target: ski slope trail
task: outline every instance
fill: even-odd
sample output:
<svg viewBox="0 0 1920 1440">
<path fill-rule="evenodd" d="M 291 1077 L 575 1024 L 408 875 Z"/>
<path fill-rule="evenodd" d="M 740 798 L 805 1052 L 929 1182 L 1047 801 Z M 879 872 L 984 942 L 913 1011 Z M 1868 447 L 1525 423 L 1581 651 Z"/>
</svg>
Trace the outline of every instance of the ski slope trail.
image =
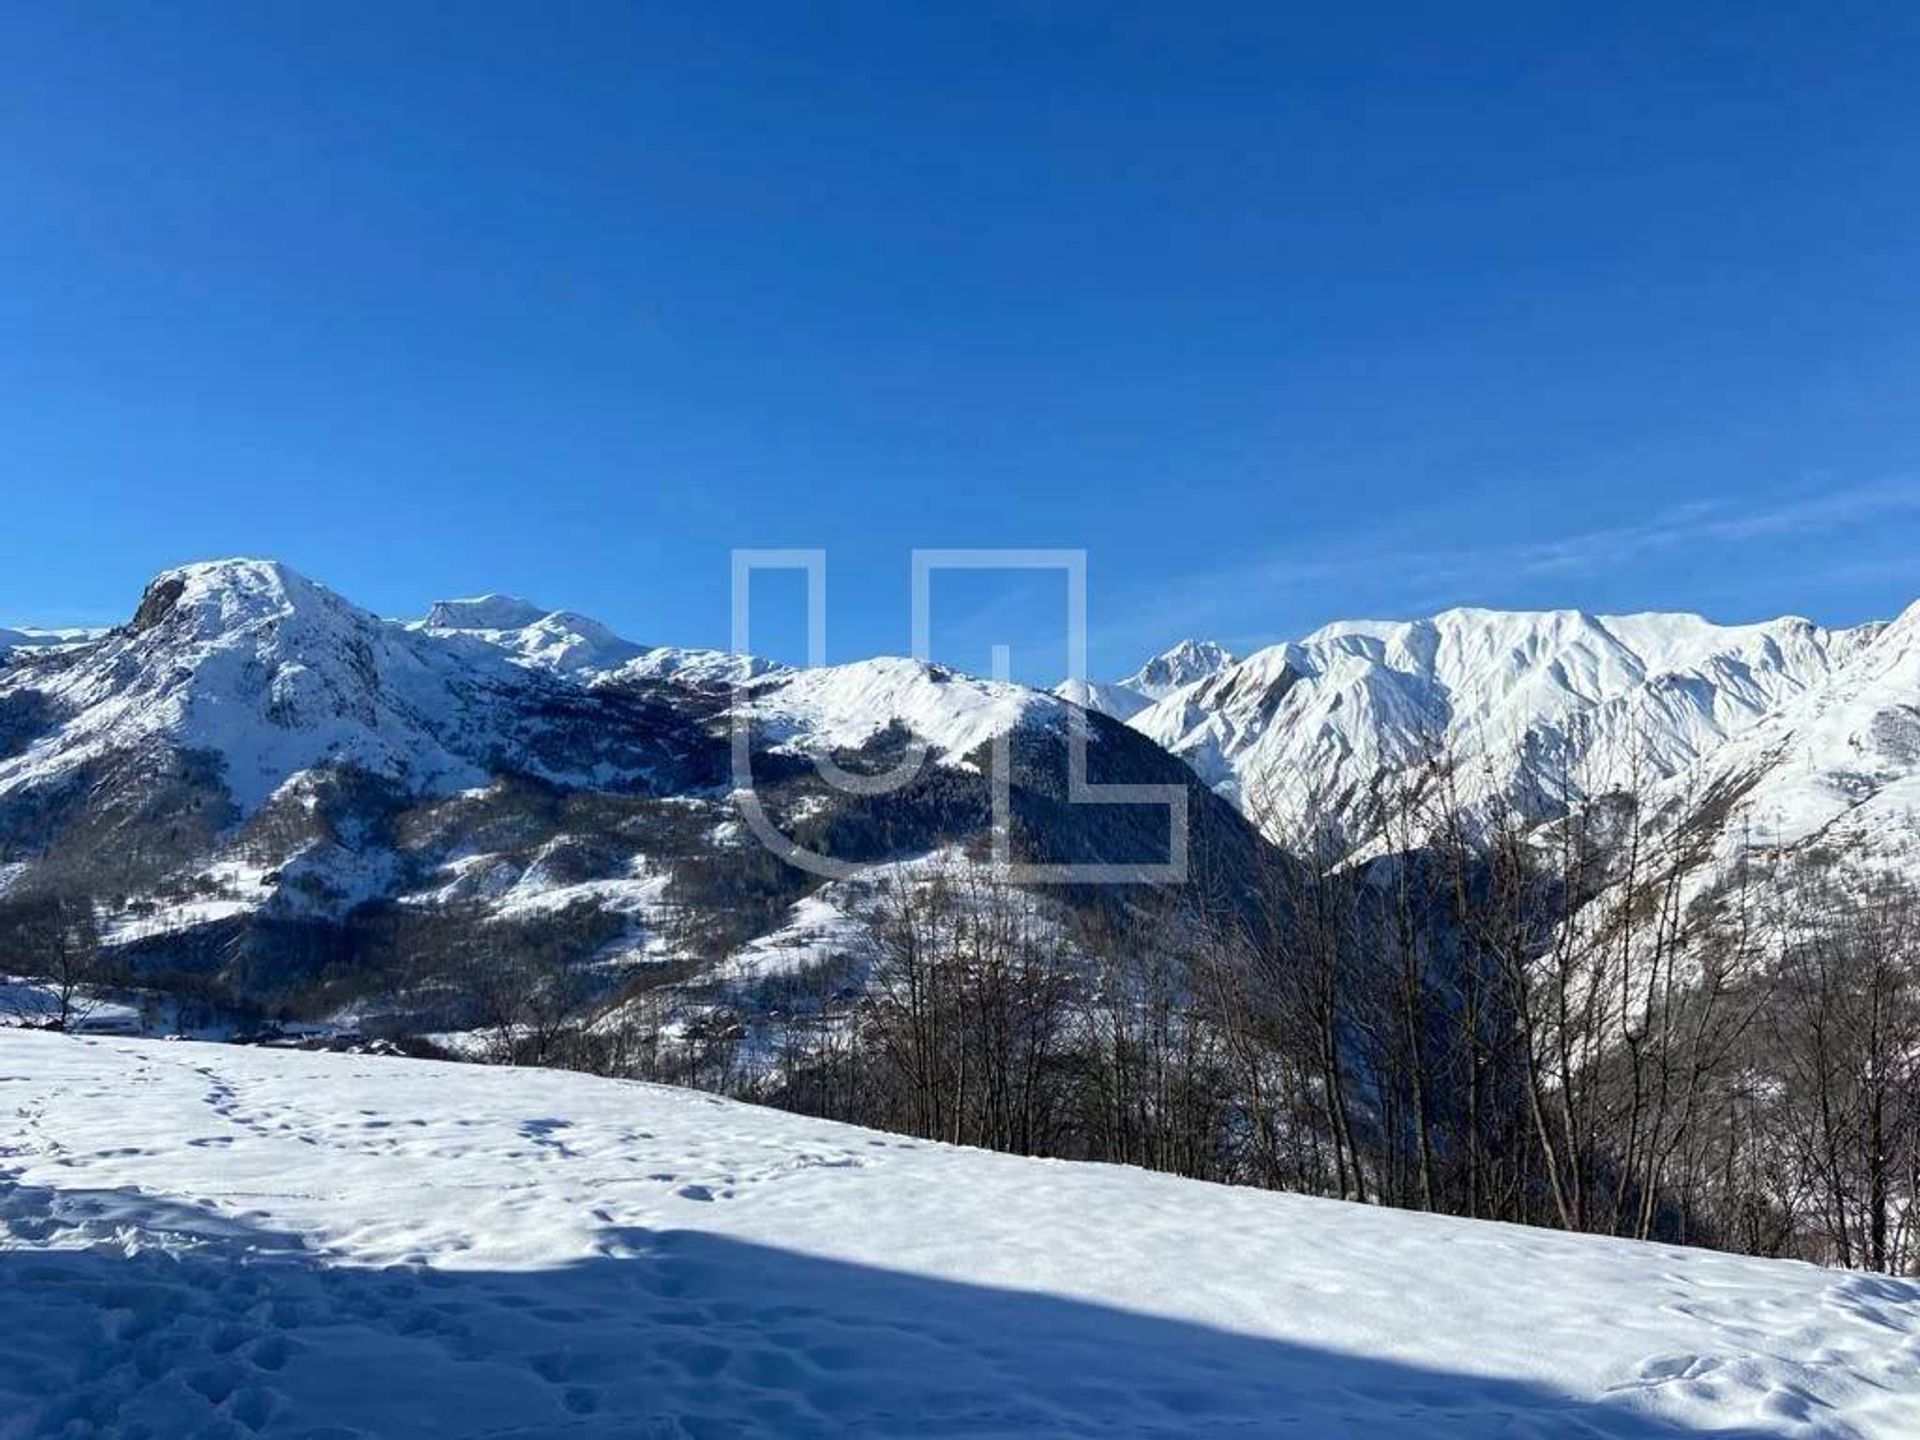
<svg viewBox="0 0 1920 1440">
<path fill-rule="evenodd" d="M 1601 1240 L 1219 1187 L 1118 1168 L 1025 1160 L 887 1136 L 657 1087 L 558 1073 L 294 1052 L 0 1032 L 0 1436 L 391 1437 L 1064 1436 L 1541 1437 L 1825 1436 L 1904 1440 L 1920 1434 L 1920 1284 L 1651 1245 Z"/>
</svg>

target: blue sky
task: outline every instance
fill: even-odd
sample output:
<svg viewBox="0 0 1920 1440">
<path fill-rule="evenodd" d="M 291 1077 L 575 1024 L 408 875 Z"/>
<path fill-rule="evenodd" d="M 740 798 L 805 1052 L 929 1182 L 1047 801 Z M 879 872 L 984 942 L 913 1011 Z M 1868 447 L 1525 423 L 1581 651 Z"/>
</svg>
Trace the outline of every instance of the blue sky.
<svg viewBox="0 0 1920 1440">
<path fill-rule="evenodd" d="M 1455 604 L 1695 609 L 1729 620 L 1793 611 L 1838 623 L 1894 612 L 1920 594 L 1920 180 L 1919 13 L 1906 6 L 1312 7 L 618 5 L 26 5 L 0 20 L 0 622 L 120 619 L 150 572 L 188 558 L 269 553 L 387 614 L 491 588 L 589 612 L 644 642 L 725 643 L 732 546 L 826 546 L 835 658 L 906 648 L 912 546 L 1074 546 L 1090 552 L 1096 673 L 1113 674 L 1188 632 L 1246 647 L 1347 615 L 1411 615 Z M 1054 588 L 980 578 L 937 596 L 938 652 L 981 669 L 996 639 L 1036 678 L 1058 667 Z M 801 627 L 770 600 L 759 608 L 765 649 L 792 650 Z"/>
</svg>

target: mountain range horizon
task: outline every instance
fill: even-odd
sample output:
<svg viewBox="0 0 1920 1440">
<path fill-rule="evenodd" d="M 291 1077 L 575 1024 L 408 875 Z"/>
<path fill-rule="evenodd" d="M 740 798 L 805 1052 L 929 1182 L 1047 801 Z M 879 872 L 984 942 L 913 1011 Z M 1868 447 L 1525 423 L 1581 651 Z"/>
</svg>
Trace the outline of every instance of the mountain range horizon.
<svg viewBox="0 0 1920 1440">
<path fill-rule="evenodd" d="M 1106 678 L 1061 676 L 1056 689 L 1081 681 L 1092 686 L 1158 684 L 1152 673 L 1157 664 L 1198 673 L 1192 659 L 1197 651 L 1235 663 L 1289 644 L 1304 643 L 1354 627 L 1513 617 L 1578 617 L 1601 624 L 1658 619 L 1695 622 L 1727 631 L 1796 621 L 1838 633 L 1863 631 L 1893 623 L 1906 609 L 1888 617 L 1829 627 L 1794 607 L 1747 619 L 1719 619 L 1698 608 L 1654 608 L 1616 611 L 1578 606 L 1525 607 L 1467 603 L 1396 615 L 1373 613 L 1328 621 L 1294 636 L 1232 648 L 1202 633 L 1178 635 L 1150 652 L 1130 674 Z M 543 622 L 567 622 L 592 631 L 614 644 L 634 647 L 636 653 L 651 647 L 617 634 L 611 626 L 568 606 L 549 606 L 522 593 L 481 589 L 427 602 L 419 616 L 382 615 L 383 620 L 443 629 L 515 630 Z M 30 612 L 0 623 L 0 649 L 85 641 L 111 632 L 117 624 L 44 624 Z M 159 579 L 178 572 L 241 566 L 272 566 L 306 582 L 332 588 L 285 561 L 267 554 L 235 554 L 169 564 L 150 574 L 141 593 Z M 861 658 L 903 658 L 900 651 L 877 650 Z M 674 645 L 674 640 L 657 640 L 654 645 Z"/>
</svg>

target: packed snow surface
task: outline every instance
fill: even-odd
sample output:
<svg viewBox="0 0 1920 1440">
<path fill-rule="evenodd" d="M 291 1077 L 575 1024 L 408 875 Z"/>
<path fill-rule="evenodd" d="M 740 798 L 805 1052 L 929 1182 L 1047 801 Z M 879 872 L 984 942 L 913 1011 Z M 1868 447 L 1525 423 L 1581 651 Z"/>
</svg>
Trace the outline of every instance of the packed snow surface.
<svg viewBox="0 0 1920 1440">
<path fill-rule="evenodd" d="M 13 1118 L 0 1172 L 0 1436 L 615 1437 L 914 1435 L 1294 1435 L 1308 1438 L 1818 1436 L 1905 1440 L 1920 1433 L 1920 1283 L 1204 1185 L 1120 1168 L 1030 1161 L 891 1137 L 662 1088 L 555 1073 L 280 1051 L 0 1032 L 0 1102 Z"/>
</svg>

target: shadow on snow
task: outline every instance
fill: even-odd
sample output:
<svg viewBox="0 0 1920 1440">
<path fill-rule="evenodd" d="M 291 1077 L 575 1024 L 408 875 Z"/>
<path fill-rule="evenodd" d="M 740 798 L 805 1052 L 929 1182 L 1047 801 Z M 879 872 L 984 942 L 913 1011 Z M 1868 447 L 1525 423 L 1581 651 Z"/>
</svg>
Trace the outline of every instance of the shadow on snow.
<svg viewBox="0 0 1920 1440">
<path fill-rule="evenodd" d="M 559 1437 L 705 1440 L 731 1436 L 1092 1436 L 1289 1435 L 1308 1440 L 1463 1440 L 1500 1437 L 1678 1440 L 1689 1432 L 1635 1409 L 1631 1392 L 1596 1405 L 1525 1384 L 1325 1351 L 1048 1296 L 994 1289 L 822 1259 L 691 1230 L 652 1231 L 607 1224 L 597 1258 L 533 1271 L 356 1268 L 291 1236 L 137 1191 L 52 1191 L 0 1182 L 0 1234 L 96 1249 L 0 1249 L 0 1436 L 225 1437 Z M 168 1236 L 167 1249 L 137 1247 L 152 1236 Z"/>
</svg>

